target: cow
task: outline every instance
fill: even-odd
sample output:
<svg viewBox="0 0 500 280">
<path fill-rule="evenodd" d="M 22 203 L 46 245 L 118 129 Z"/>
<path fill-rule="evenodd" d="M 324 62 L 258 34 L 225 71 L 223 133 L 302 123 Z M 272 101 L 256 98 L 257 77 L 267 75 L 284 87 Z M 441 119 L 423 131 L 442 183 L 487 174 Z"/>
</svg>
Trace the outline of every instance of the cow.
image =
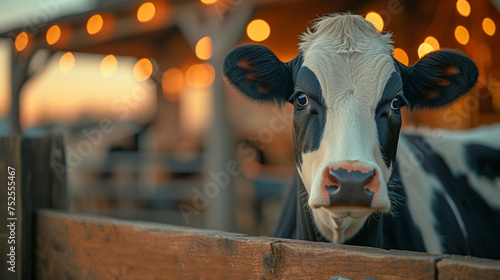
<svg viewBox="0 0 500 280">
<path fill-rule="evenodd" d="M 319 18 L 300 38 L 299 56 L 283 64 L 268 47 L 260 45 L 245 45 L 237 47 L 226 56 L 223 67 L 225 78 L 245 96 L 260 103 L 276 103 L 281 106 L 287 102 L 293 105 L 293 149 L 297 172 L 291 189 L 286 198 L 274 235 L 279 237 L 434 253 L 458 254 L 500 259 L 500 126 L 493 125 L 462 132 L 417 129 L 400 133 L 402 120 L 401 108 L 405 106 L 412 110 L 439 108 L 450 104 L 471 90 L 478 78 L 478 68 L 470 58 L 456 51 L 440 50 L 429 53 L 412 66 L 406 66 L 393 58 L 393 43 L 390 33 L 379 33 L 372 24 L 359 15 L 347 14 L 333 14 Z"/>
</svg>

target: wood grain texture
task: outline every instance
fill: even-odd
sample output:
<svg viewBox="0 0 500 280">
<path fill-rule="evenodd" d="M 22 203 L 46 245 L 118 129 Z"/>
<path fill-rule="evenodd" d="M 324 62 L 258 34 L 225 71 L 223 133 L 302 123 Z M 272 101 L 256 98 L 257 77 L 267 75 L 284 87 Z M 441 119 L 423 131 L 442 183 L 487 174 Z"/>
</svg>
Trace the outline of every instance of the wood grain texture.
<svg viewBox="0 0 500 280">
<path fill-rule="evenodd" d="M 438 279 L 469 279 L 496 280 L 500 279 L 500 261 L 482 259 L 471 257 L 453 257 L 444 259 L 437 264 L 438 272 Z"/>
<path fill-rule="evenodd" d="M 442 257 L 431 255 L 398 251 L 388 251 L 380 249 L 260 237 L 249 237 L 245 235 L 138 222 L 134 223 L 115 219 L 43 210 L 38 213 L 37 260 L 37 279 L 280 279 L 327 279 L 340 275 L 358 279 L 370 278 L 375 279 L 435 279 L 435 264 Z"/>
</svg>

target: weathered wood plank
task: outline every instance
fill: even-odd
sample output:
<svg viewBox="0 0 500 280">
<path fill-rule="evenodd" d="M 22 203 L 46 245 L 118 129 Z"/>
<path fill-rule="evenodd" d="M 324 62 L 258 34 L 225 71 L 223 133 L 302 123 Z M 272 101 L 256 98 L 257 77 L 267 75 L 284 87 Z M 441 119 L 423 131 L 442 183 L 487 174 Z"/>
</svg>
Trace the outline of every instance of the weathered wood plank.
<svg viewBox="0 0 500 280">
<path fill-rule="evenodd" d="M 496 280 L 500 279 L 500 261 L 476 258 L 472 257 L 452 257 L 450 258 L 444 259 L 437 264 L 438 275 L 438 279 L 467 279 Z"/>
<path fill-rule="evenodd" d="M 108 218 L 44 210 L 38 212 L 38 229 L 36 255 L 37 279 L 163 279 L 168 278 L 183 279 L 274 279 L 278 278 L 293 279 L 328 279 L 335 276 L 341 275 L 356 279 L 370 278 L 375 279 L 436 279 L 435 264 L 443 256 L 439 256 L 399 251 L 388 251 L 380 249 L 261 237 L 249 237 L 245 235 L 177 227 L 151 223 L 131 222 Z"/>
</svg>

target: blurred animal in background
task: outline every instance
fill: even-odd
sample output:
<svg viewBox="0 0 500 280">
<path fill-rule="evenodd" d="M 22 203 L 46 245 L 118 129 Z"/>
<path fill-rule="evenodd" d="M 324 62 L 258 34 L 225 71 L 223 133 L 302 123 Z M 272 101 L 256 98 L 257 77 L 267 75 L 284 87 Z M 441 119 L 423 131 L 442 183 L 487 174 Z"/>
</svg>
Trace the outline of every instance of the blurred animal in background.
<svg viewBox="0 0 500 280">
<path fill-rule="evenodd" d="M 393 58 L 393 44 L 390 33 L 378 33 L 372 24 L 357 15 L 345 14 L 335 14 L 317 19 L 312 29 L 302 35 L 299 56 L 284 64 L 266 46 L 246 45 L 238 47 L 228 54 L 224 63 L 224 72 L 227 78 L 243 95 L 262 103 L 290 103 L 294 106 L 293 125 L 293 142 L 297 172 L 294 183 L 286 199 L 275 233 L 279 237 L 428 252 L 470 255 L 491 258 L 500 258 L 500 126 L 483 127 L 464 132 L 418 131 L 401 133 L 401 108 L 407 106 L 413 109 L 431 109 L 448 105 L 468 92 L 477 83 L 478 69 L 471 59 L 455 51 L 443 50 L 430 53 L 409 68 Z"/>
</svg>

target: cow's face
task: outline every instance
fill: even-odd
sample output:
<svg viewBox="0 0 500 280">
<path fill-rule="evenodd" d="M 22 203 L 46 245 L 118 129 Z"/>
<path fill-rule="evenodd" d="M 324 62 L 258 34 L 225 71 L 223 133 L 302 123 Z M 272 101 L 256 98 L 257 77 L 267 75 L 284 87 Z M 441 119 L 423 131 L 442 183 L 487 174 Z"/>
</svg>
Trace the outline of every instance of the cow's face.
<svg viewBox="0 0 500 280">
<path fill-rule="evenodd" d="M 294 147 L 297 169 L 308 193 L 308 202 L 318 228 L 325 237 L 335 242 L 342 242 L 354 235 L 373 212 L 389 212 L 391 204 L 388 186 L 394 166 L 401 122 L 401 111 L 402 106 L 425 107 L 438 107 L 449 103 L 468 91 L 477 80 L 477 68 L 471 60 L 460 54 L 449 51 L 433 52 L 411 67 L 403 66 L 392 58 L 392 43 L 389 34 L 379 34 L 372 25 L 359 16 L 351 15 L 334 15 L 317 21 L 313 31 L 303 35 L 300 47 L 301 54 L 289 63 L 281 63 L 270 50 L 261 46 L 245 46 L 237 48 L 227 56 L 224 66 L 225 73 L 229 80 L 248 97 L 263 101 L 288 101 L 294 105 L 293 129 Z"/>
</svg>

